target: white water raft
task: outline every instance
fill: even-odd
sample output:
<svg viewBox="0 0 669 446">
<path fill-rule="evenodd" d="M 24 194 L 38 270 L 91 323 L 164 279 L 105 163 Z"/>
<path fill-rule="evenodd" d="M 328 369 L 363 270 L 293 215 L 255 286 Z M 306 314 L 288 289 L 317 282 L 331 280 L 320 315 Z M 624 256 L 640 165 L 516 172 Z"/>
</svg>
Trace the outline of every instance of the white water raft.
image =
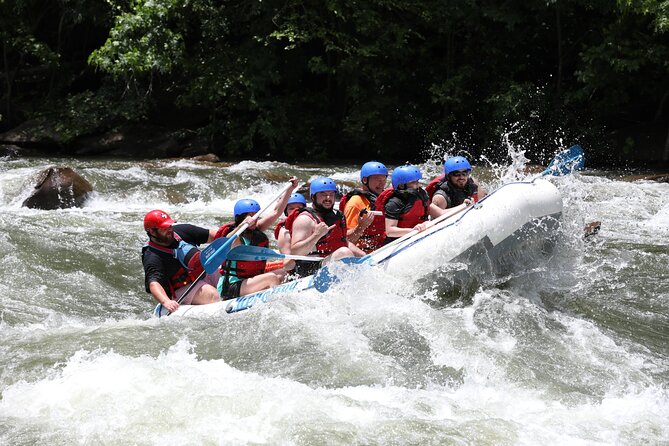
<svg viewBox="0 0 669 446">
<path fill-rule="evenodd" d="M 401 242 L 382 248 L 367 256 L 364 263 L 383 270 L 394 277 L 415 280 L 452 262 L 471 263 L 485 259 L 488 273 L 498 274 L 507 271 L 520 256 L 530 259 L 533 252 L 549 250 L 552 237 L 558 228 L 562 210 L 562 200 L 558 189 L 549 181 L 539 178 L 532 181 L 509 183 L 496 190 L 474 205 Z M 295 295 L 303 291 L 314 288 L 314 276 L 308 276 L 279 286 L 230 300 L 206 305 L 182 305 L 170 316 L 194 316 L 224 313 L 230 314 L 247 309 L 258 303 Z M 154 310 L 154 315 L 159 317 L 169 314 L 159 303 Z"/>
</svg>

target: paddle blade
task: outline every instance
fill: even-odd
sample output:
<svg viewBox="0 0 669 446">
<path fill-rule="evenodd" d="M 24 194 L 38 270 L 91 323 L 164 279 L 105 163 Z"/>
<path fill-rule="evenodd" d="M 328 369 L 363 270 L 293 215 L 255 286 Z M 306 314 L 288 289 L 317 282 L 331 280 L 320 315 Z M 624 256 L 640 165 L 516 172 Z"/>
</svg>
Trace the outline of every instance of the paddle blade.
<svg viewBox="0 0 669 446">
<path fill-rule="evenodd" d="M 323 266 L 314 274 L 314 286 L 319 292 L 323 293 L 329 289 L 332 285 L 341 281 L 341 277 L 329 270 L 328 266 Z M 368 255 L 359 258 L 355 257 L 345 257 L 337 261 L 345 265 L 369 264 L 370 256 Z M 341 269 L 334 267 L 337 269 L 341 272 Z"/>
<path fill-rule="evenodd" d="M 542 175 L 546 175 L 561 176 L 569 174 L 577 170 L 581 170 L 584 166 L 585 162 L 585 156 L 583 150 L 580 145 L 574 145 L 568 149 L 557 154 L 543 173 L 542 171 Z"/>
<path fill-rule="evenodd" d="M 215 240 L 212 243 L 202 250 L 201 255 L 201 262 L 204 269 L 208 274 L 214 273 L 227 258 L 227 255 L 236 236 L 230 238 L 222 237 Z"/>
<path fill-rule="evenodd" d="M 231 249 L 227 255 L 227 260 L 255 261 L 273 259 L 281 259 L 286 257 L 285 255 L 268 248 L 248 245 L 241 245 Z"/>
<path fill-rule="evenodd" d="M 332 285 L 339 282 L 339 278 L 335 275 L 330 272 L 328 266 L 322 266 L 314 275 L 314 286 L 316 290 L 322 293 L 326 292 Z"/>
</svg>

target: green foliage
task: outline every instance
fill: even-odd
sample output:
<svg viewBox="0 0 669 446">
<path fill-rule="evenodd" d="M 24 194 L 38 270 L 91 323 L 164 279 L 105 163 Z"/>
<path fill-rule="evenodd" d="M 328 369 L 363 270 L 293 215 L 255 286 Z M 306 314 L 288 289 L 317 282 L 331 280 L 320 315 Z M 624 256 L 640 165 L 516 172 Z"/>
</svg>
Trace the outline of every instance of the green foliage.
<svg viewBox="0 0 669 446">
<path fill-rule="evenodd" d="M 104 42 L 84 55 L 97 72 L 105 75 L 100 88 L 60 93 L 61 102 L 49 101 L 62 117 L 60 127 L 71 138 L 98 130 L 123 120 L 154 119 L 169 111 L 191 119 L 208 136 L 215 151 L 229 156 L 316 159 L 379 156 L 386 159 L 413 160 L 430 145 L 448 140 L 454 132 L 460 133 L 459 140 L 471 147 L 494 147 L 511 125 L 545 141 L 568 126 L 572 135 L 596 134 L 605 126 L 625 126 L 629 120 L 650 120 L 667 115 L 662 98 L 668 90 L 669 56 L 669 1 L 633 0 L 554 0 L 543 2 L 499 2 L 491 0 L 456 0 L 446 3 L 435 0 L 228 0 L 51 0 L 47 3 L 58 13 L 35 20 L 36 1 L 20 0 L 0 3 L 3 14 L 2 36 L 9 42 L 7 53 L 18 63 L 20 56 L 62 71 L 63 55 L 55 39 L 39 39 L 58 17 L 72 33 L 96 16 L 95 29 L 104 31 Z M 19 17 L 10 31 L 9 13 Z"/>
<path fill-rule="evenodd" d="M 186 3 L 180 0 L 160 1 L 135 1 L 131 12 L 122 12 L 116 17 L 114 25 L 104 46 L 92 52 L 88 61 L 116 78 L 127 79 L 153 73 L 169 73 L 183 62 L 185 48 L 182 34 L 177 30 L 172 30 L 166 25 L 170 22 L 182 20 Z"/>
<path fill-rule="evenodd" d="M 86 91 L 59 99 L 41 114 L 40 118 L 53 123 L 55 130 L 65 144 L 70 142 L 79 137 L 102 132 L 121 123 L 129 121 L 138 121 L 144 119 L 148 103 L 142 97 L 129 98 L 110 88 L 104 88 L 96 92 Z"/>
</svg>

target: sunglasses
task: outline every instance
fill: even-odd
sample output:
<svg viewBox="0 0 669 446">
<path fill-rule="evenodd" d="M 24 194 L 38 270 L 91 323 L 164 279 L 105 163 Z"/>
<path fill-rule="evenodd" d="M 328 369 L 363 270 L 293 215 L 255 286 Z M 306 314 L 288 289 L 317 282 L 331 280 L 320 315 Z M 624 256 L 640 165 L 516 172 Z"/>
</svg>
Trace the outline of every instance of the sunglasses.
<svg viewBox="0 0 669 446">
<path fill-rule="evenodd" d="M 467 176 L 469 175 L 469 171 L 454 171 L 456 172 L 452 172 L 450 175 L 457 177 L 460 176 Z"/>
</svg>

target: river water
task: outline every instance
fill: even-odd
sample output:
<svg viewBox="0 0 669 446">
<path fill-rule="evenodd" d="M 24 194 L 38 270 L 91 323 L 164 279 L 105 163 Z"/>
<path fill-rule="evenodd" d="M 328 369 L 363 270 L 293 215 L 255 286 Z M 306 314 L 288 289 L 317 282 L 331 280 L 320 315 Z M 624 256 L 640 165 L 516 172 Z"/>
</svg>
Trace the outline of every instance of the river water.
<svg viewBox="0 0 669 446">
<path fill-rule="evenodd" d="M 565 207 L 560 237 L 553 257 L 509 277 L 475 279 L 458 287 L 434 275 L 432 286 L 373 278 L 335 287 L 323 295 L 314 291 L 261 305 L 239 314 L 197 318 L 152 318 L 153 300 L 144 291 L 140 249 L 145 240 L 141 218 L 149 209 L 162 208 L 180 221 L 214 228 L 230 218 L 234 201 L 247 196 L 267 203 L 293 173 L 303 181 L 325 173 L 340 181 L 356 181 L 356 166 L 317 167 L 268 162 L 213 165 L 189 161 L 147 161 L 30 158 L 0 160 L 0 320 L 3 339 L 0 349 L 0 445 L 110 444 L 199 444 L 425 444 L 554 445 L 669 444 L 669 184 L 622 181 L 618 172 L 592 171 L 551 179 L 561 190 Z M 21 208 L 39 171 L 51 165 L 70 165 L 93 185 L 95 193 L 82 209 L 44 211 Z M 485 179 L 491 189 L 520 175 L 515 167 L 490 171 Z M 594 219 L 603 221 L 599 235 L 583 240 L 583 224 Z M 432 162 L 423 166 L 435 175 L 438 169 Z"/>
</svg>

